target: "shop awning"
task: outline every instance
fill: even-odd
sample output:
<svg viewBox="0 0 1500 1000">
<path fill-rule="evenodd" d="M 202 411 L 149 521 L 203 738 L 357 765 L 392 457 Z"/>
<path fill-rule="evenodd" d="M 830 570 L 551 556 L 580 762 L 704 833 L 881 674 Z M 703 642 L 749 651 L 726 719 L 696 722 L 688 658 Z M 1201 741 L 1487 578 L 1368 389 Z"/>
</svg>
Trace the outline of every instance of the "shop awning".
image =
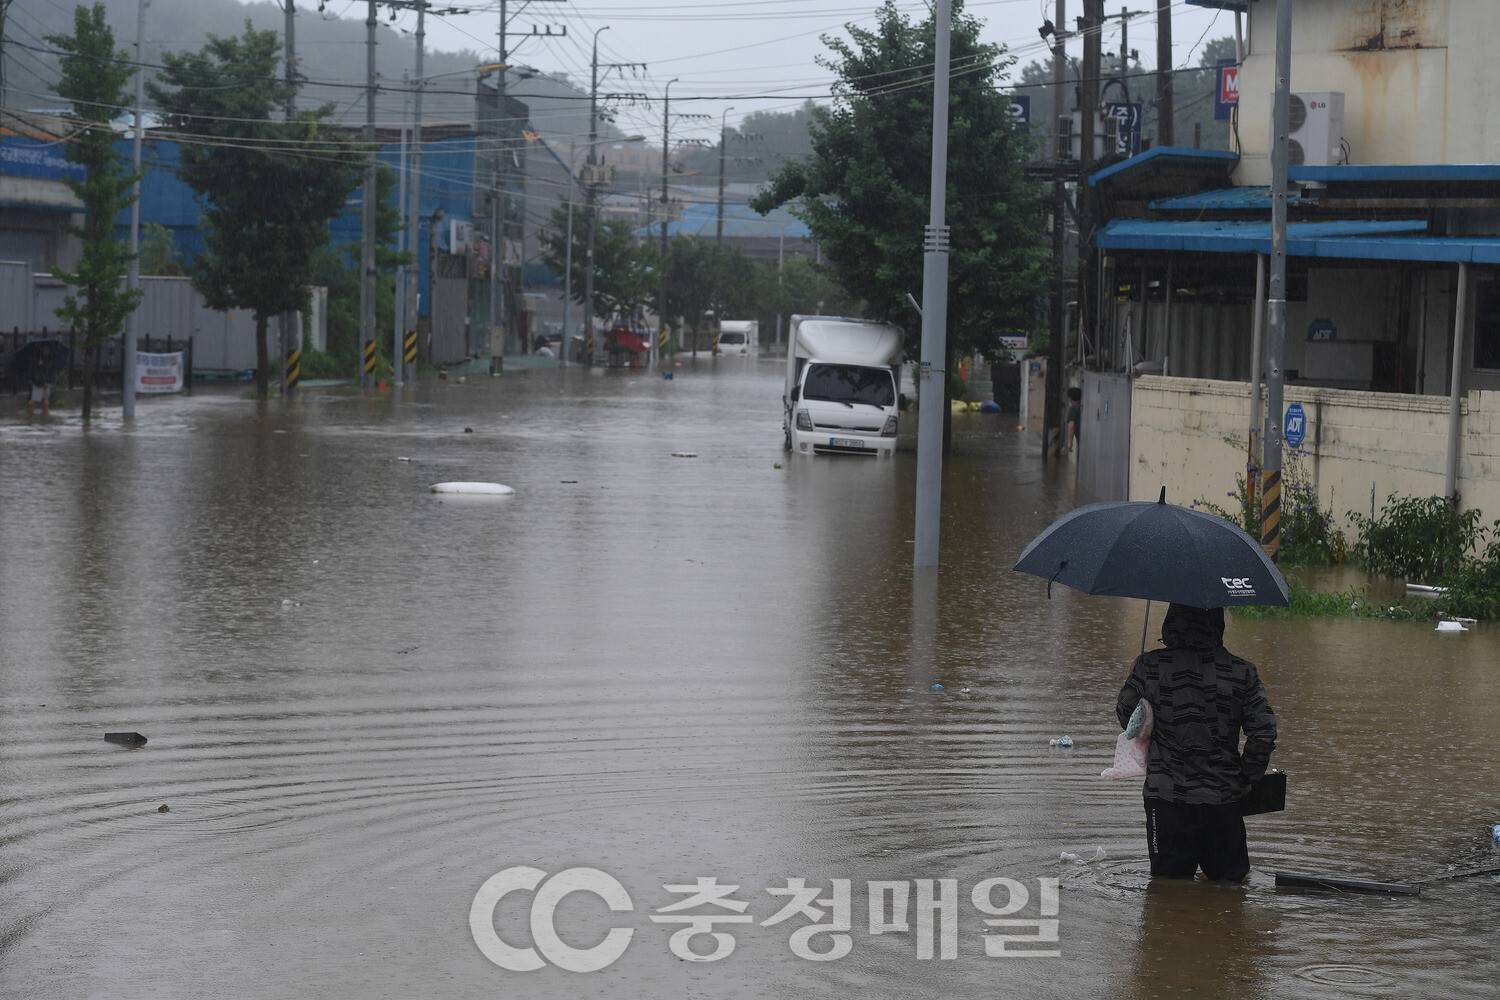
<svg viewBox="0 0 1500 1000">
<path fill-rule="evenodd" d="M 1401 261 L 1500 264 L 1500 237 L 1472 236 L 1426 236 L 1426 220 L 1337 220 L 1291 223 L 1288 227 L 1288 254 L 1303 257 Z M 1269 254 L 1271 241 L 1270 222 L 1142 220 L 1116 218 L 1096 235 L 1096 245 L 1103 250 L 1128 250 L 1166 252 Z"/>
</svg>

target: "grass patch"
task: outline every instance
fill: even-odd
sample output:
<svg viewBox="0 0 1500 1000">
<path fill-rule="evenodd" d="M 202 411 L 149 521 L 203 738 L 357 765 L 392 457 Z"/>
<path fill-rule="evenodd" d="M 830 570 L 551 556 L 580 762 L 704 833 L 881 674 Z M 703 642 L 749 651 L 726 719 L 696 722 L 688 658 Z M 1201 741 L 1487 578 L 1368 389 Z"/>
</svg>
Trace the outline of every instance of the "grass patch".
<svg viewBox="0 0 1500 1000">
<path fill-rule="evenodd" d="M 1343 617 L 1397 621 L 1425 621 L 1436 617 L 1436 609 L 1431 601 L 1416 605 L 1370 598 L 1365 590 L 1357 588 L 1336 592 L 1316 591 L 1290 581 L 1290 604 L 1285 607 L 1235 607 L 1230 610 L 1235 617 L 1251 620 L 1292 617 Z"/>
</svg>

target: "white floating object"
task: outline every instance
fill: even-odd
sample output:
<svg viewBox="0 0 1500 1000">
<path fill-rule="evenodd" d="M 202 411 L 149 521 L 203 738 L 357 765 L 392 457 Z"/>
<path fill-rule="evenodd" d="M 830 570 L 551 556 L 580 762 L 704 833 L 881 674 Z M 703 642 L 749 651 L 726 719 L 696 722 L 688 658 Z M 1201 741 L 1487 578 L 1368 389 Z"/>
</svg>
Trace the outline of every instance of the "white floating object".
<svg viewBox="0 0 1500 1000">
<path fill-rule="evenodd" d="M 403 456 L 397 456 L 396 461 L 405 463 L 409 463 L 413 461 L 411 457 Z"/>
<path fill-rule="evenodd" d="M 435 493 L 504 496 L 512 495 L 515 491 L 511 487 L 497 483 L 456 481 L 439 483 L 431 485 L 431 491 Z"/>
<path fill-rule="evenodd" d="M 1454 632 L 1465 632 L 1469 630 L 1464 625 L 1457 621 L 1449 621 L 1445 620 L 1438 623 L 1435 631 L 1447 633 Z"/>
<path fill-rule="evenodd" d="M 675 451 L 671 453 L 672 457 L 683 458 L 694 458 L 698 457 L 697 453 L 693 452 L 679 451 Z"/>
</svg>

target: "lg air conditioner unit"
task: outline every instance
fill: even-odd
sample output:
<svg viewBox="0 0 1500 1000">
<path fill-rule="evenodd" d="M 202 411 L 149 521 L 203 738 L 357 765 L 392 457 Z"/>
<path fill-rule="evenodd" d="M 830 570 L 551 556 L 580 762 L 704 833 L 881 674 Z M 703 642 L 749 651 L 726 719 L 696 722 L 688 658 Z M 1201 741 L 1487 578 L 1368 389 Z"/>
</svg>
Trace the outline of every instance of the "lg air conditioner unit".
<svg viewBox="0 0 1500 1000">
<path fill-rule="evenodd" d="M 1303 92 L 1290 94 L 1288 129 L 1288 165 L 1329 166 L 1345 161 L 1342 145 L 1344 136 L 1344 94 L 1340 92 Z"/>
</svg>

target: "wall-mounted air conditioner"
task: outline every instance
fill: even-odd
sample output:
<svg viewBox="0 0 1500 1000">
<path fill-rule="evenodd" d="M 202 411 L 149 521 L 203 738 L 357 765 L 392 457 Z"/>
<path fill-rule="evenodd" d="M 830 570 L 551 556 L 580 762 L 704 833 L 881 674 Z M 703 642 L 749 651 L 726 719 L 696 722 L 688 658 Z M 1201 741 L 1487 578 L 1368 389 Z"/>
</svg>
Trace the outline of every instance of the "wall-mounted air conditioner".
<svg viewBox="0 0 1500 1000">
<path fill-rule="evenodd" d="M 1344 94 L 1340 92 L 1300 92 L 1289 95 L 1289 165 L 1327 166 L 1344 162 L 1345 156 L 1342 147 L 1344 136 Z"/>
</svg>

